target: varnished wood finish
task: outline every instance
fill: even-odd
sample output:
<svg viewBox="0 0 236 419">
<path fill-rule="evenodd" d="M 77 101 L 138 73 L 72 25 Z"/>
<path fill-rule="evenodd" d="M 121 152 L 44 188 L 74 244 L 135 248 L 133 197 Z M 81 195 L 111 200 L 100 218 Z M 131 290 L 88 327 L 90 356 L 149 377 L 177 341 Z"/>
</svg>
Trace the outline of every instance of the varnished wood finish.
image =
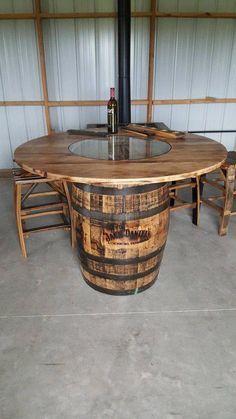
<svg viewBox="0 0 236 419">
<path fill-rule="evenodd" d="M 87 137 L 62 133 L 60 134 L 54 134 L 30 141 L 17 148 L 14 156 L 17 163 L 26 170 L 32 173 L 56 179 L 62 179 L 73 182 L 78 182 L 90 184 L 96 183 L 113 184 L 117 183 L 122 184 L 131 183 L 138 184 L 167 182 L 177 180 L 195 177 L 204 173 L 208 173 L 221 166 L 227 156 L 226 148 L 217 142 L 208 138 L 195 135 L 187 134 L 184 138 L 178 139 L 167 139 L 172 148 L 168 153 L 159 156 L 136 161 L 112 161 L 88 159 L 72 154 L 68 148 L 71 143 L 82 140 Z M 129 136 L 131 134 L 120 131 L 120 134 Z"/>
<path fill-rule="evenodd" d="M 153 284 L 158 274 L 168 232 L 169 218 L 169 199 L 168 186 L 164 184 L 156 184 L 140 186 L 125 185 L 121 188 L 119 184 L 109 187 L 78 184 L 73 184 L 72 191 L 73 207 L 76 214 L 76 226 L 78 247 L 82 273 L 87 283 L 98 290 L 111 294 L 123 295 L 128 294 L 135 294 L 142 291 Z"/>
<path fill-rule="evenodd" d="M 218 231 L 220 236 L 227 235 L 229 222 L 231 216 L 236 215 L 236 211 L 233 210 L 234 199 L 236 196 L 235 182 L 236 182 L 236 151 L 232 151 L 228 153 L 227 159 L 222 165 L 220 171 L 218 171 L 217 177 L 213 179 L 208 179 L 207 175 L 202 177 L 201 182 L 210 186 L 218 190 L 218 194 L 206 198 L 204 197 L 202 198 L 202 202 L 215 210 L 219 213 L 220 217 L 219 229 Z M 221 205 L 217 204 L 219 200 Z"/>
<path fill-rule="evenodd" d="M 207 103 L 236 103 L 236 98 L 219 98 L 211 97 L 207 97 L 205 98 L 185 99 L 163 99 L 153 100 L 153 104 L 155 105 L 159 105 L 178 104 L 200 104 Z"/>
<path fill-rule="evenodd" d="M 11 101 L 0 101 L 0 106 L 43 106 L 45 105 L 49 107 L 62 107 L 85 106 L 106 106 L 108 100 L 74 100 L 52 101 L 17 101 L 13 100 Z M 206 98 L 184 99 L 168 99 L 152 100 L 152 105 L 182 104 L 194 104 L 225 103 L 236 103 L 236 98 L 216 98 L 212 97 L 210 98 Z M 131 105 L 149 105 L 149 99 L 136 99 L 131 101 Z"/>
<path fill-rule="evenodd" d="M 42 86 L 44 101 L 45 121 L 46 119 L 47 133 L 50 134 L 51 132 L 51 123 L 49 109 L 47 102 L 48 102 L 48 90 L 47 83 L 46 64 L 45 53 L 44 49 L 43 34 L 42 22 L 40 17 L 41 7 L 41 0 L 34 0 L 34 6 L 36 17 L 36 28 L 38 44 L 39 54 L 39 58 L 41 73 Z"/>
<path fill-rule="evenodd" d="M 156 9 L 157 3 L 156 5 L 156 0 L 151 0 L 151 13 L 150 24 L 149 45 L 149 58 L 148 79 L 148 96 L 147 117 L 147 121 L 148 123 L 152 121 L 152 116 L 153 108 L 152 104 L 153 94 L 153 90 L 154 68 L 154 64 L 155 42 L 155 35 L 156 19 L 155 15 Z"/>
<path fill-rule="evenodd" d="M 15 153 L 15 161 L 24 168 L 36 174 L 57 180 L 76 182 L 73 186 L 72 235 L 72 244 L 75 248 L 77 238 L 82 273 L 86 282 L 95 289 L 112 294 L 134 294 L 142 291 L 151 286 L 155 281 L 159 271 L 163 251 L 167 237 L 169 220 L 169 190 L 166 182 L 198 176 L 219 167 L 227 155 L 225 148 L 220 144 L 207 138 L 194 135 L 189 135 L 180 139 L 169 139 L 168 142 L 172 147 L 169 152 L 160 156 L 136 161 L 122 161 L 86 159 L 71 153 L 68 148 L 71 143 L 84 140 L 87 136 L 71 135 L 63 133 L 44 137 L 28 142 L 18 148 Z M 122 130 L 119 134 L 130 136 L 130 132 L 125 134 Z M 157 136 L 156 141 L 161 140 Z"/>
<path fill-rule="evenodd" d="M 22 254 L 26 259 L 27 253 L 25 239 L 29 234 L 37 232 L 61 228 L 67 230 L 71 230 L 70 218 L 71 220 L 71 200 L 67 185 L 65 181 L 61 181 L 50 179 L 50 181 L 46 178 L 42 178 L 23 171 L 15 170 L 13 174 L 14 176 L 14 196 L 16 219 L 18 234 Z M 53 215 L 60 215 L 63 222 L 55 224 L 31 228 L 26 228 L 25 221 L 29 219 L 46 216 L 47 217 Z M 48 202 L 49 203 L 44 202 L 36 205 L 30 205 L 27 203 L 29 199 L 51 197 L 51 196 L 56 197 L 58 201 Z M 35 188 L 39 185 L 46 184 L 50 186 L 53 190 L 47 191 L 34 192 Z"/>
<path fill-rule="evenodd" d="M 182 18 L 215 19 L 236 19 L 236 13 L 226 12 L 166 12 L 156 11 L 155 16 L 161 18 Z M 62 13 L 55 12 L 44 12 L 40 13 L 40 19 L 73 19 L 80 18 L 80 19 L 87 18 L 114 18 L 117 16 L 115 12 L 60 12 Z M 0 20 L 4 20 L 35 19 L 37 14 L 34 13 L 0 13 Z M 135 11 L 131 13 L 131 17 L 136 17 L 140 18 L 152 16 L 152 12 L 146 11 Z"/>
</svg>

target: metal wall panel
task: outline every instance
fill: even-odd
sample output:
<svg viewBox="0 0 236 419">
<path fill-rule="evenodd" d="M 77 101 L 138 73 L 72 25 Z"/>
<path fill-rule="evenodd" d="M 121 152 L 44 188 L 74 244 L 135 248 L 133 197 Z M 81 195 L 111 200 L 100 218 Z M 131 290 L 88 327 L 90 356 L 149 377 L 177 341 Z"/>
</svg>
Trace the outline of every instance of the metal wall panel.
<svg viewBox="0 0 236 419">
<path fill-rule="evenodd" d="M 50 20 L 44 21 L 44 32 L 47 74 L 50 100 L 92 100 L 108 98 L 109 94 L 109 88 L 115 85 L 115 80 L 116 57 L 114 53 L 116 49 L 115 36 L 115 24 L 114 19 L 69 19 L 60 21 Z"/>
<path fill-rule="evenodd" d="M 236 97 L 236 21 L 232 19 L 162 19 L 157 19 L 155 55 L 154 99 L 181 99 L 214 97 L 219 98 Z M 227 129 L 229 125 L 236 129 L 233 118 L 230 124 L 235 104 L 193 104 L 191 105 L 154 106 L 154 120 L 162 120 L 173 129 L 188 130 L 202 130 L 206 129 L 215 130 Z M 184 1 L 174 1 L 170 2 L 159 2 L 159 9 L 165 11 L 194 11 L 203 9 L 203 3 L 199 1 L 190 2 Z M 220 134 L 208 135 L 222 142 L 229 150 L 235 143 L 235 133 L 224 135 Z M 211 11 L 219 11 L 220 2 L 206 1 Z M 234 11 L 235 2 L 229 2 L 228 6 L 224 11 Z"/>
<path fill-rule="evenodd" d="M 222 104 L 219 103 L 215 104 L 202 104 L 180 105 L 160 105 L 154 106 L 154 114 L 153 116 L 154 120 L 163 122 L 172 129 L 187 131 L 200 130 L 198 131 L 207 130 L 235 130 L 236 128 L 235 122 L 236 108 L 236 104 Z M 216 133 L 218 134 L 210 133 L 205 135 L 214 139 L 225 145 L 228 150 L 236 150 L 236 133 Z"/>
<path fill-rule="evenodd" d="M 33 138 L 45 135 L 46 133 L 46 129 L 44 119 L 44 111 L 42 107 L 32 107 L 29 106 L 25 107 L 13 106 L 11 107 L 0 107 L 0 121 L 1 125 L 0 136 L 0 145 L 1 149 L 0 156 L 0 169 L 9 168 L 13 166 L 13 162 L 12 159 L 15 148 L 24 142 Z"/>
<path fill-rule="evenodd" d="M 116 10 L 116 0 L 41 0 L 41 7 L 42 11 L 47 12 L 104 12 L 112 12 Z"/>
<path fill-rule="evenodd" d="M 131 23 L 131 99 L 147 99 L 148 74 L 149 54 L 149 18 L 132 18 Z"/>
<path fill-rule="evenodd" d="M 31 0 L 0 0 L 0 13 L 29 13 L 33 11 L 33 1 Z"/>
<path fill-rule="evenodd" d="M 41 100 L 42 98 L 40 75 L 35 28 L 34 22 L 26 20 L 12 21 L 4 20 L 6 21 L 0 21 L 0 76 L 2 88 L 1 96 L 0 100 Z"/>
<path fill-rule="evenodd" d="M 0 21 L 0 100 L 4 101 L 42 100 L 42 93 L 39 66 L 35 28 L 34 22 L 26 20 L 21 21 Z M 12 166 L 12 153 L 17 146 L 25 141 L 45 133 L 43 109 L 40 107 L 25 107 L 1 107 L 0 116 L 0 145 L 1 147 L 0 168 L 8 168 Z M 31 2 L 7 2 L 12 6 L 0 11 L 19 12 L 28 12 L 32 11 Z"/>
<path fill-rule="evenodd" d="M 42 11 L 47 12 L 108 12 L 112 12 L 116 11 L 117 7 L 117 0 L 41 0 L 41 5 Z M 150 6 L 151 0 L 131 0 L 131 11 L 150 11 Z"/>
<path fill-rule="evenodd" d="M 220 19 L 216 20 L 210 19 L 157 19 L 157 28 L 156 39 L 154 97 L 156 99 L 206 98 L 206 96 L 221 97 L 226 97 L 230 90 L 231 97 L 236 97 L 236 83 L 235 79 L 236 51 L 235 43 L 236 37 L 236 21 L 229 19 Z"/>
<path fill-rule="evenodd" d="M 131 10 L 134 11 L 140 11 L 138 12 L 145 11 L 150 11 L 151 4 L 151 0 L 131 0 Z"/>
<path fill-rule="evenodd" d="M 88 107 L 80 107 L 55 107 L 50 109 L 50 113 L 52 122 L 54 128 L 57 132 L 61 131 L 65 131 L 69 129 L 76 129 L 85 128 L 87 124 L 92 123 L 106 123 L 107 114 L 106 113 L 106 106 Z"/>
<path fill-rule="evenodd" d="M 9 130 L 6 112 L 6 108 L 2 107 L 0 107 L 0 121 L 1 125 L 0 134 L 0 169 L 7 169 L 11 167 L 12 165 L 12 153 L 10 140 L 9 135 Z"/>
<path fill-rule="evenodd" d="M 138 122 L 146 122 L 147 118 L 147 106 L 145 105 L 134 105 L 132 106 L 131 107 L 131 121 L 135 123 Z"/>
<path fill-rule="evenodd" d="M 96 107 L 54 107 L 50 109 L 50 114 L 53 126 L 56 132 L 65 131 L 69 129 L 78 129 L 85 128 L 87 124 L 92 123 L 99 123 L 103 124 L 107 123 L 107 111 L 105 106 L 98 106 Z M 131 107 L 131 117 L 133 122 L 146 122 L 147 107 L 144 105 L 136 105 Z"/>
<path fill-rule="evenodd" d="M 236 12 L 236 4 L 235 0 L 158 0 L 157 3 L 158 10 L 164 12 Z"/>
</svg>

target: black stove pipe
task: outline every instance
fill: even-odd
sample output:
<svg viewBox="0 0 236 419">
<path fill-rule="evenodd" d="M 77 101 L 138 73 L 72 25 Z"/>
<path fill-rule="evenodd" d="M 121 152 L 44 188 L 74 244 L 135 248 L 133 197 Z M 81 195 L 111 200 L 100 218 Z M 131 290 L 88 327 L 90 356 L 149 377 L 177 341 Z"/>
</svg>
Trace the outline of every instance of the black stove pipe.
<svg viewBox="0 0 236 419">
<path fill-rule="evenodd" d="M 131 16 L 131 0 L 118 0 L 118 64 L 119 86 L 119 125 L 124 126 L 131 122 L 130 90 L 130 38 Z"/>
</svg>

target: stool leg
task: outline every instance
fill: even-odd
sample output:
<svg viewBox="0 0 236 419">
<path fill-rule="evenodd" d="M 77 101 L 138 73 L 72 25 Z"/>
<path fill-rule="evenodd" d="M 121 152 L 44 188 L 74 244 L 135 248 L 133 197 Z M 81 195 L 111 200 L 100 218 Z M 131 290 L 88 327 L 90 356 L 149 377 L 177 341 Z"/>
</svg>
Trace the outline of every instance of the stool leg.
<svg viewBox="0 0 236 419">
<path fill-rule="evenodd" d="M 76 216 L 76 212 L 72 207 L 71 216 L 71 236 L 72 248 L 74 249 L 76 246 L 77 242 L 76 227 L 77 229 L 76 223 L 77 225 L 76 220 L 77 222 Z"/>
<path fill-rule="evenodd" d="M 73 226 L 73 211 L 71 201 L 71 197 L 68 186 L 66 181 L 63 181 L 63 186 L 66 196 L 68 204 L 69 216 L 71 227 L 71 245 L 73 249 L 74 247 L 75 240 L 74 238 L 74 234 L 75 234 Z"/>
<path fill-rule="evenodd" d="M 175 189 L 172 191 L 173 195 L 170 199 L 170 207 L 174 207 L 176 194 L 176 190 Z M 176 181 L 172 181 L 171 185 L 174 186 L 172 185 L 176 185 Z"/>
<path fill-rule="evenodd" d="M 193 189 L 192 187 L 192 202 L 197 204 L 195 208 L 193 208 L 192 215 L 192 223 L 195 225 L 199 225 L 200 217 L 200 213 L 201 199 L 203 191 L 203 187 L 204 185 L 201 180 L 201 177 L 200 176 L 196 177 L 196 185 Z M 195 181 L 194 177 L 193 179 L 192 177 L 192 181 Z"/>
<path fill-rule="evenodd" d="M 27 257 L 27 255 L 25 241 L 24 236 L 22 223 L 21 216 L 21 185 L 19 184 L 15 184 L 15 202 L 16 222 L 18 231 L 18 235 L 22 254 L 26 259 Z"/>
<path fill-rule="evenodd" d="M 230 216 L 232 210 L 233 204 L 234 194 L 233 196 L 234 191 L 235 175 L 235 168 L 233 165 L 228 167 L 226 174 L 225 187 L 225 195 L 224 206 L 222 210 L 219 228 L 219 235 L 221 236 L 226 235 L 228 231 L 228 227 Z"/>
</svg>

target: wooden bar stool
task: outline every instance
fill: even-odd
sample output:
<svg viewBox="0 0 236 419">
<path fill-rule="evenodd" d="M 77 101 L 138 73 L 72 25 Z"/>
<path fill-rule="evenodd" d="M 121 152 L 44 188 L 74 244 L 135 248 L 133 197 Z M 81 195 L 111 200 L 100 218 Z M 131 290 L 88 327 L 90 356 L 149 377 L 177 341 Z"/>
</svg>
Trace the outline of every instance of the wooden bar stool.
<svg viewBox="0 0 236 419">
<path fill-rule="evenodd" d="M 55 179 L 50 179 L 31 174 L 21 169 L 13 170 L 14 188 L 14 195 L 16 219 L 17 228 L 22 254 L 26 259 L 27 255 L 25 239 L 29 234 L 42 231 L 57 229 L 71 230 L 71 200 L 70 195 L 66 181 L 59 181 Z M 54 215 L 59 215 L 63 222 L 31 228 L 26 228 L 25 224 L 26 220 L 32 219 L 37 217 L 50 216 Z M 44 199 L 44 202 L 33 205 L 25 206 L 26 202 L 36 198 L 40 198 Z M 36 192 L 36 189 L 42 184 L 47 186 L 47 190 L 40 190 Z M 57 198 L 50 202 L 45 203 L 45 198 L 49 197 Z"/>
<path fill-rule="evenodd" d="M 236 215 L 236 210 L 233 210 L 234 199 L 236 196 L 235 182 L 236 178 L 236 151 L 229 151 L 228 155 L 226 160 L 218 171 L 213 172 L 216 177 L 210 179 L 209 176 L 205 175 L 201 177 L 201 181 L 203 184 L 207 184 L 220 192 L 220 194 L 211 196 L 206 198 L 202 196 L 202 202 L 210 207 L 214 209 L 219 213 L 220 217 L 219 229 L 218 231 L 220 236 L 226 235 L 228 231 L 228 227 L 229 221 L 231 216 Z M 217 201 L 221 201 L 222 205 L 218 205 Z"/>
</svg>

